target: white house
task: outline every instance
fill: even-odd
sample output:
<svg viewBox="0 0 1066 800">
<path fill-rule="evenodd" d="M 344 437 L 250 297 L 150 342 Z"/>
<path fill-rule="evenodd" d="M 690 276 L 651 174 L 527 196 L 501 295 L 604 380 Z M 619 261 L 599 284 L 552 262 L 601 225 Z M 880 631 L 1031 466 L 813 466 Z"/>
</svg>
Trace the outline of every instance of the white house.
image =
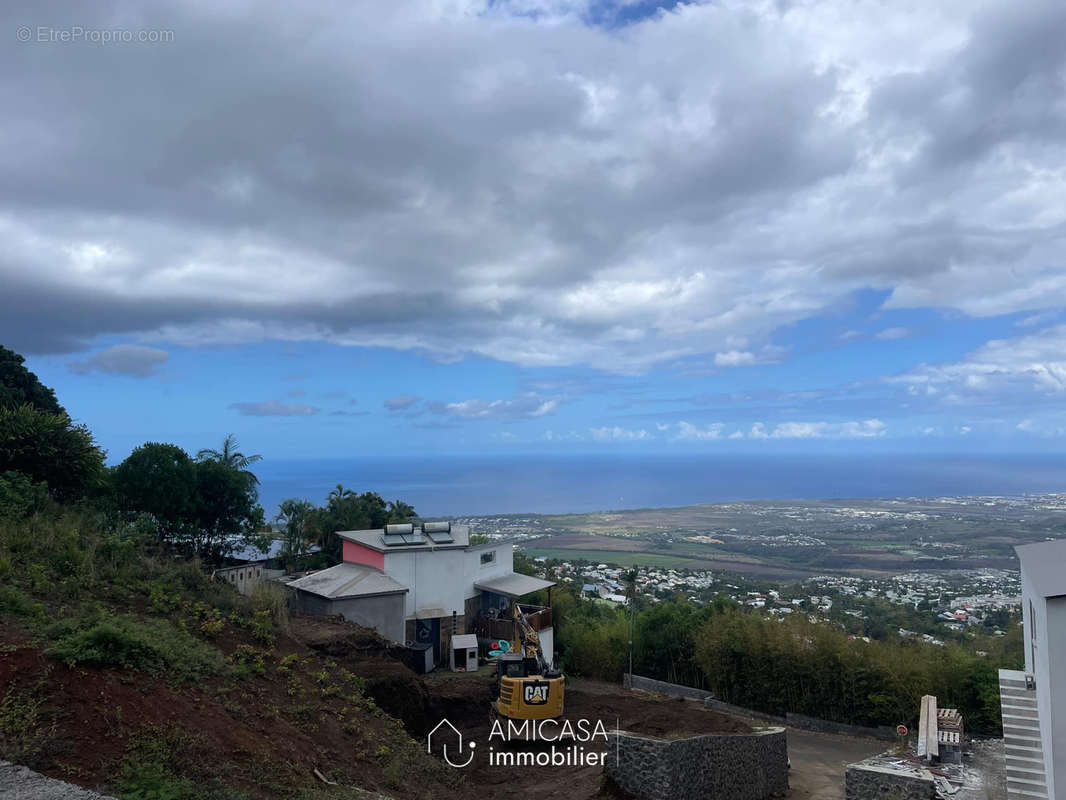
<svg viewBox="0 0 1066 800">
<path fill-rule="evenodd" d="M 511 638 L 510 605 L 537 591 L 555 586 L 553 582 L 513 572 L 513 544 L 504 541 L 470 545 L 468 526 L 429 522 L 388 526 L 384 529 L 337 532 L 342 540 L 342 563 L 290 583 L 297 608 L 309 613 L 340 614 L 353 621 L 376 629 L 384 636 L 395 641 L 433 646 L 435 664 L 447 659 L 451 635 L 473 633 L 485 640 Z M 545 656 L 550 662 L 553 658 L 554 640 L 550 608 L 535 610 L 529 621 L 538 630 Z"/>
<path fill-rule="evenodd" d="M 1015 547 L 1021 562 L 1021 572 L 1025 662 L 1025 671 L 1001 670 L 999 674 L 1005 746 L 1008 798 L 1066 800 L 1066 539 Z"/>
</svg>

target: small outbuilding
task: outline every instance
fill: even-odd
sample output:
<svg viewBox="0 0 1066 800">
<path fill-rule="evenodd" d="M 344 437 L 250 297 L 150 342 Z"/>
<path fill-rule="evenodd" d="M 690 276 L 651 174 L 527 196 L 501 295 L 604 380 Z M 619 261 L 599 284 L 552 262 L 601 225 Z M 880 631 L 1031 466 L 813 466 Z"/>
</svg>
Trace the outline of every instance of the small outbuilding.
<svg viewBox="0 0 1066 800">
<path fill-rule="evenodd" d="M 450 659 L 450 667 L 453 672 L 463 671 L 468 672 L 476 672 L 478 668 L 478 643 L 476 634 L 460 634 L 451 636 Z"/>
<path fill-rule="evenodd" d="M 292 604 L 294 609 L 307 614 L 330 615 L 339 614 L 350 621 L 376 630 L 382 635 L 394 641 L 404 641 L 404 607 L 408 589 L 379 570 L 372 567 L 350 563 L 343 563 L 305 576 L 286 584 L 294 593 Z"/>
</svg>

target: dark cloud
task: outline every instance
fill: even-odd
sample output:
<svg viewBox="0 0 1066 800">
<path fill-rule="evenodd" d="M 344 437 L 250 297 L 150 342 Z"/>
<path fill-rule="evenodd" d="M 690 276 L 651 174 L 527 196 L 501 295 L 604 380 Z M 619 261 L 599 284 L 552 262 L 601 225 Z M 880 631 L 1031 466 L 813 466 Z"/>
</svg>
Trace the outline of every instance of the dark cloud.
<svg viewBox="0 0 1066 800">
<path fill-rule="evenodd" d="M 95 371 L 115 375 L 140 378 L 151 377 L 156 374 L 156 369 L 169 360 L 169 353 L 164 350 L 150 347 L 131 345 L 117 345 L 96 353 L 83 360 L 70 362 L 69 369 L 78 374 L 87 374 Z"/>
<path fill-rule="evenodd" d="M 956 308 L 975 315 L 1066 305 L 1064 218 L 1054 212 L 1062 187 L 1052 178 L 1065 156 L 1063 4 L 1038 0 L 983 9 L 959 2 L 871 9 L 829 0 L 813 5 L 682 4 L 661 13 L 627 16 L 624 34 L 590 25 L 589 7 L 567 15 L 550 6 L 516 18 L 507 3 L 441 11 L 422 3 L 309 7 L 297 16 L 282 2 L 220 13 L 210 3 L 94 4 L 73 19 L 33 4 L 6 9 L 9 24 L 173 30 L 173 42 L 106 46 L 31 42 L 0 48 L 5 146 L 0 154 L 0 341 L 30 354 L 79 352 L 103 334 L 190 345 L 275 339 L 414 349 L 444 360 L 472 354 L 537 367 L 581 363 L 629 374 L 709 353 L 760 353 L 775 328 L 832 307 L 860 287 L 891 291 L 890 305 Z"/>
<path fill-rule="evenodd" d="M 318 414 L 321 409 L 301 404 L 290 404 L 273 401 L 263 401 L 259 402 L 237 402 L 229 406 L 245 416 L 312 416 Z"/>
<path fill-rule="evenodd" d="M 421 398 L 415 395 L 405 394 L 387 398 L 384 402 L 384 407 L 391 411 L 396 411 L 405 410 L 410 408 L 420 401 Z"/>
</svg>

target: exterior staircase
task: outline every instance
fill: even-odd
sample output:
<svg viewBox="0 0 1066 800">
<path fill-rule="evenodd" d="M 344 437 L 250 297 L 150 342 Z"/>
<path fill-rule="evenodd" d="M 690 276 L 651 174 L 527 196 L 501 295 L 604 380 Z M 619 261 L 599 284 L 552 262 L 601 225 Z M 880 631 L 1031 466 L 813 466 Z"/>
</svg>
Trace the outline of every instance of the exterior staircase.
<svg viewBox="0 0 1066 800">
<path fill-rule="evenodd" d="M 1048 800 L 1035 688 L 1027 688 L 1026 673 L 1014 670 L 999 670 L 999 682 L 1004 739 L 1005 765 L 1008 800 Z"/>
</svg>

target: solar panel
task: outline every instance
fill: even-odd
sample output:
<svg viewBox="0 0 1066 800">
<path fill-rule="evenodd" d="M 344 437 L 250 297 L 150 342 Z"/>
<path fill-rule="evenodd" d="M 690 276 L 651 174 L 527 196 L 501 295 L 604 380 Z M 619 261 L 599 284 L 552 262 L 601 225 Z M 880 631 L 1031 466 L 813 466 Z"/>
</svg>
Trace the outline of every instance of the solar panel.
<svg viewBox="0 0 1066 800">
<path fill-rule="evenodd" d="M 382 537 L 384 545 L 388 547 L 397 546 L 401 546 L 407 544 L 404 535 L 400 534 L 386 534 Z"/>
<path fill-rule="evenodd" d="M 441 544 L 452 543 L 455 541 L 450 532 L 444 531 L 436 531 L 427 529 L 426 534 L 434 544 Z"/>
<path fill-rule="evenodd" d="M 423 544 L 425 541 L 420 531 L 412 531 L 403 535 L 404 544 L 410 545 Z"/>
</svg>

